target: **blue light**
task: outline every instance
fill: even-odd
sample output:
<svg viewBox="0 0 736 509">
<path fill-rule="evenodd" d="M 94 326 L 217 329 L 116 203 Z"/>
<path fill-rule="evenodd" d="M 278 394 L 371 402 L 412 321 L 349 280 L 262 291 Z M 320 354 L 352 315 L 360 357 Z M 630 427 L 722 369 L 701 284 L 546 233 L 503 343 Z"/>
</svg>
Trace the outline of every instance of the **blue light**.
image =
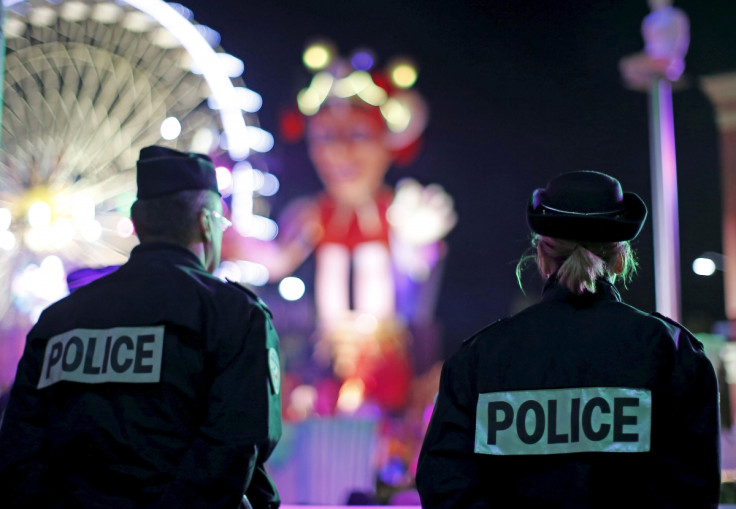
<svg viewBox="0 0 736 509">
<path fill-rule="evenodd" d="M 361 71 L 368 71 L 373 67 L 374 63 L 374 59 L 372 55 L 365 51 L 361 51 L 354 54 L 351 59 L 351 63 L 354 69 Z"/>
</svg>

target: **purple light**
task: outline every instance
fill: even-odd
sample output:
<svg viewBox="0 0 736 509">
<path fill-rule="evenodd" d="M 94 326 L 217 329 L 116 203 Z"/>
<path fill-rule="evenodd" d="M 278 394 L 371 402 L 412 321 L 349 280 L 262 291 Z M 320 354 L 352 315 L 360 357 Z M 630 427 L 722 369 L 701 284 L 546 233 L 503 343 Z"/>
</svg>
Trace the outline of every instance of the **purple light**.
<svg viewBox="0 0 736 509">
<path fill-rule="evenodd" d="M 351 59 L 351 63 L 354 69 L 361 71 L 368 71 L 373 67 L 374 63 L 374 59 L 372 55 L 367 52 L 363 51 L 359 51 L 354 54 Z"/>
</svg>

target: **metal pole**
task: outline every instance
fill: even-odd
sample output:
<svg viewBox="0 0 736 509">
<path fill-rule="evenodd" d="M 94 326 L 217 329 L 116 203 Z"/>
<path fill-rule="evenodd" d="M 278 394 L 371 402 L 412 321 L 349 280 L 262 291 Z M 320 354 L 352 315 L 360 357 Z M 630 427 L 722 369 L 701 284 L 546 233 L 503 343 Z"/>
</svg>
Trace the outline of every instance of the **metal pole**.
<svg viewBox="0 0 736 509">
<path fill-rule="evenodd" d="M 665 78 L 655 77 L 652 81 L 649 95 L 650 115 L 650 138 L 653 215 L 656 306 L 657 312 L 680 322 L 680 274 L 679 251 L 679 228 L 677 178 L 671 82 Z"/>
</svg>

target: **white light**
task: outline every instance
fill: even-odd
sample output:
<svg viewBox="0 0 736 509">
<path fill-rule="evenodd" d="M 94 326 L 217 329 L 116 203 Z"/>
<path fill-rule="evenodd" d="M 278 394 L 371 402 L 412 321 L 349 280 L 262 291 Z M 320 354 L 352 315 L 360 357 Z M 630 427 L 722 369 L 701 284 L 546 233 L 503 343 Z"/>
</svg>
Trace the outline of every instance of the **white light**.
<svg viewBox="0 0 736 509">
<path fill-rule="evenodd" d="M 281 296 L 288 301 L 295 301 L 300 299 L 305 294 L 305 285 L 303 281 L 296 277 L 291 276 L 283 279 L 279 284 L 278 289 Z"/>
<path fill-rule="evenodd" d="M 88 221 L 79 227 L 79 231 L 84 239 L 90 242 L 96 241 L 100 239 L 102 233 L 102 229 L 101 225 L 98 221 L 92 220 Z"/>
<path fill-rule="evenodd" d="M 232 185 L 233 181 L 231 172 L 227 167 L 219 166 L 215 168 L 216 173 L 216 177 L 218 189 L 223 196 L 229 196 L 232 191 Z"/>
<path fill-rule="evenodd" d="M 176 139 L 180 135 L 182 128 L 181 124 L 177 118 L 173 117 L 168 117 L 162 122 L 160 130 L 162 138 L 166 140 L 172 140 Z"/>
<path fill-rule="evenodd" d="M 239 260 L 236 263 L 241 273 L 240 282 L 257 286 L 263 286 L 268 282 L 270 275 L 268 270 L 264 265 L 249 261 Z"/>
<path fill-rule="evenodd" d="M 692 266 L 693 271 L 697 274 L 703 276 L 710 276 L 714 274 L 716 270 L 716 265 L 713 259 L 701 257 L 694 260 Z"/>
<path fill-rule="evenodd" d="M 10 251 L 14 248 L 16 244 L 16 240 L 15 236 L 12 232 L 8 231 L 0 231 L 0 249 L 6 251 Z"/>
<path fill-rule="evenodd" d="M 95 203 L 93 199 L 88 196 L 75 196 L 72 206 L 72 218 L 75 224 L 85 224 L 95 218 Z"/>
<path fill-rule="evenodd" d="M 49 26 L 55 22 L 56 18 L 56 13 L 51 7 L 39 6 L 32 9 L 29 15 L 29 20 L 31 24 L 38 26 Z"/>
<path fill-rule="evenodd" d="M 263 153 L 267 152 L 273 148 L 274 144 L 274 139 L 272 134 L 256 126 L 246 126 L 249 146 L 254 150 Z"/>
<path fill-rule="evenodd" d="M 378 325 L 378 321 L 376 317 L 370 314 L 366 313 L 361 313 L 357 318 L 355 324 L 357 330 L 363 334 L 367 335 L 375 333 L 377 329 Z"/>
<path fill-rule="evenodd" d="M 240 234 L 246 236 L 253 237 L 257 239 L 267 241 L 275 239 L 278 233 L 278 226 L 276 222 L 269 218 L 256 215 L 252 215 L 250 218 L 240 223 L 235 223 L 235 227 Z"/>
<path fill-rule="evenodd" d="M 4 231 L 9 229 L 12 221 L 12 216 L 10 210 L 6 208 L 0 208 L 0 231 Z"/>
<path fill-rule="evenodd" d="M 116 230 L 119 236 L 123 238 L 127 238 L 133 235 L 134 231 L 134 226 L 132 220 L 126 217 L 124 217 L 119 219 L 116 225 Z"/>
<path fill-rule="evenodd" d="M 216 143 L 215 135 L 211 129 L 203 127 L 196 131 L 192 139 L 190 147 L 190 152 L 202 153 L 204 154 L 209 153 Z"/>
<path fill-rule="evenodd" d="M 214 48 L 218 46 L 221 41 L 221 37 L 219 33 L 215 30 L 211 28 L 204 25 L 195 25 L 195 27 L 200 34 L 206 40 L 210 46 Z"/>
<path fill-rule="evenodd" d="M 256 92 L 247 88 L 241 87 L 235 88 L 236 96 L 240 107 L 244 112 L 254 113 L 259 111 L 263 104 L 262 96 Z"/>
<path fill-rule="evenodd" d="M 244 64 L 242 60 L 232 55 L 225 53 L 216 53 L 216 57 L 219 63 L 220 70 L 225 73 L 228 77 L 233 78 L 239 77 L 244 72 Z M 200 67 L 200 63 L 195 60 L 192 63 L 191 68 L 191 72 L 195 74 L 203 74 L 202 68 Z"/>
<path fill-rule="evenodd" d="M 250 224 L 253 213 L 253 190 L 251 172 L 251 165 L 247 162 L 240 162 L 234 165 L 232 174 L 233 182 L 233 186 L 231 208 L 231 216 L 236 230 L 242 235 L 246 225 Z"/>
<path fill-rule="evenodd" d="M 114 24 L 124 13 L 123 9 L 118 6 L 111 3 L 100 3 L 95 6 L 92 16 L 92 18 L 101 23 L 106 24 Z"/>
<path fill-rule="evenodd" d="M 90 9 L 89 6 L 79 1 L 73 0 L 75 1 L 68 1 L 61 5 L 60 14 L 63 19 L 70 22 L 76 22 L 84 20 L 89 14 Z"/>
<path fill-rule="evenodd" d="M 32 228 L 42 228 L 50 225 L 52 212 L 51 207 L 46 202 L 34 202 L 28 210 L 28 222 Z"/>
<path fill-rule="evenodd" d="M 278 191 L 280 187 L 280 183 L 278 179 L 275 175 L 268 173 L 265 174 L 261 173 L 263 181 L 258 190 L 259 194 L 266 196 L 271 196 L 275 195 Z"/>
<path fill-rule="evenodd" d="M 214 275 L 220 279 L 224 281 L 228 280 L 238 282 L 241 280 L 242 275 L 241 271 L 236 263 L 231 261 L 223 261 L 220 266 L 216 270 Z"/>
<path fill-rule="evenodd" d="M 227 75 L 222 70 L 215 52 L 192 24 L 171 6 L 162 0 L 123 0 L 127 3 L 152 16 L 175 35 L 181 42 L 194 61 L 198 63 L 213 95 L 217 97 L 219 103 L 225 105 L 220 113 L 224 128 L 234 141 L 229 147 L 229 154 L 233 160 L 241 160 L 248 156 L 249 150 L 246 139 L 245 122 L 242 113 L 235 100 L 235 93 L 232 83 Z"/>
</svg>

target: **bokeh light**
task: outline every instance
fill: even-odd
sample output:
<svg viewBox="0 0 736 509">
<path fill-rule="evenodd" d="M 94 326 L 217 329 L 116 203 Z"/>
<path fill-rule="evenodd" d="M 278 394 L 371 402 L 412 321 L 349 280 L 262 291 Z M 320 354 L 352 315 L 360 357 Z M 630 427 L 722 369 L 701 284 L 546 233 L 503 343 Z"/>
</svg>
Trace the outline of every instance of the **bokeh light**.
<svg viewBox="0 0 736 509">
<path fill-rule="evenodd" d="M 51 225 L 52 210 L 49 204 L 42 201 L 34 202 L 29 208 L 28 213 L 28 223 L 33 228 L 41 228 Z"/>
<path fill-rule="evenodd" d="M 281 297 L 288 301 L 296 301 L 303 297 L 306 288 L 304 282 L 298 277 L 291 276 L 283 279 L 280 281 L 278 288 Z"/>
<path fill-rule="evenodd" d="M 392 69 L 390 73 L 392 82 L 398 87 L 406 89 L 412 87 L 416 82 L 418 75 L 416 68 L 411 64 L 407 62 L 403 62 L 401 63 L 397 63 Z"/>
<path fill-rule="evenodd" d="M 305 51 L 303 55 L 303 60 L 304 64 L 308 69 L 315 70 L 319 70 L 325 68 L 330 62 L 334 53 L 327 44 L 321 43 L 316 43 L 309 46 Z"/>
<path fill-rule="evenodd" d="M 168 140 L 173 140 L 179 137 L 181 133 L 182 128 L 181 124 L 177 118 L 173 117 L 168 117 L 162 122 L 160 131 L 163 139 Z"/>
<path fill-rule="evenodd" d="M 714 274 L 716 270 L 716 265 L 715 261 L 710 258 L 700 257 L 693 261 L 692 268 L 695 274 L 703 276 L 710 276 Z"/>
</svg>

